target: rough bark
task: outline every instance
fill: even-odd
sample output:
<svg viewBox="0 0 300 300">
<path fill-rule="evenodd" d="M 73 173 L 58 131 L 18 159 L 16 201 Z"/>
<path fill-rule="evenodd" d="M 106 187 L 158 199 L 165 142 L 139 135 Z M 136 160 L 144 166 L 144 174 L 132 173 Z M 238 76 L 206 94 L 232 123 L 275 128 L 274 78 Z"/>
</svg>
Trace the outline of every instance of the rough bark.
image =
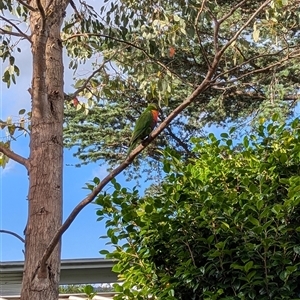
<svg viewBox="0 0 300 300">
<path fill-rule="evenodd" d="M 58 288 L 60 268 L 60 242 L 56 247 L 45 265 L 38 265 L 43 253 L 62 222 L 62 189 L 63 143 L 63 73 L 62 50 L 60 38 L 60 29 L 68 1 L 51 0 L 37 0 L 30 3 L 36 10 L 31 12 L 30 20 L 32 45 L 33 65 L 32 96 L 32 114 L 31 125 L 30 154 L 28 168 L 29 177 L 28 212 L 29 217 L 25 232 L 25 262 L 21 296 L 21 300 L 51 300 L 58 299 Z"/>
</svg>

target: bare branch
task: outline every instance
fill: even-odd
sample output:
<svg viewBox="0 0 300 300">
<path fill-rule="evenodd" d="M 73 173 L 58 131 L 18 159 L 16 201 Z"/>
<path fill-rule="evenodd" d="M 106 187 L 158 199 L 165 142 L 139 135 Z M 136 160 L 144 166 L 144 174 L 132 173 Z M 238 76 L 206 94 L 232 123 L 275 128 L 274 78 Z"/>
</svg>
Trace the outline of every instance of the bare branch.
<svg viewBox="0 0 300 300">
<path fill-rule="evenodd" d="M 5 230 L 0 229 L 0 233 L 4 233 L 12 235 L 18 238 L 21 242 L 25 243 L 25 241 L 21 236 L 16 233 L 11 231 Z"/>
<path fill-rule="evenodd" d="M 36 11 L 36 9 L 35 9 L 31 6 L 27 4 L 27 3 L 22 0 L 17 0 L 17 1 L 29 10 L 32 11 Z"/>
<path fill-rule="evenodd" d="M 104 68 L 105 64 L 111 60 L 117 53 L 117 52 L 113 54 L 112 57 L 104 61 L 100 66 L 100 67 L 93 72 L 92 73 L 85 81 L 84 84 L 71 95 L 68 96 L 68 98 L 72 99 L 76 97 L 79 93 L 85 89 L 92 78 Z"/>
<path fill-rule="evenodd" d="M 206 0 L 203 0 L 202 4 L 199 10 L 194 23 L 195 31 L 196 32 L 199 43 L 201 50 L 202 53 L 208 67 L 210 67 L 210 63 L 206 55 L 205 49 L 204 48 L 202 44 L 202 40 L 201 35 L 199 31 L 198 25 L 201 14 L 203 12 Z"/>
<path fill-rule="evenodd" d="M 226 20 L 228 18 L 240 7 L 248 0 L 244 0 L 240 2 L 236 5 L 226 14 L 220 19 L 218 21 L 219 25 L 220 24 Z"/>
<path fill-rule="evenodd" d="M 45 24 L 46 16 L 45 11 L 42 5 L 40 0 L 36 0 L 36 2 L 38 9 L 40 12 L 43 26 L 44 28 Z"/>
<path fill-rule="evenodd" d="M 13 36 L 22 37 L 23 39 L 23 35 L 19 33 L 15 32 L 8 31 L 1 28 L 0 29 L 0 34 L 5 34 Z"/>
<path fill-rule="evenodd" d="M 17 26 L 12 22 L 8 19 L 2 16 L 0 16 L 0 20 L 1 19 L 8 23 L 17 30 L 21 37 L 25 38 L 26 39 L 31 43 L 32 43 L 32 42 L 29 36 L 27 35 L 18 28 L 18 26 Z M 10 33 L 8 30 L 7 34 L 16 35 L 15 33 Z M 4 31 L 6 30 L 2 29 L 0 30 L 4 30 Z"/>
<path fill-rule="evenodd" d="M 28 159 L 25 158 L 15 153 L 5 146 L 0 144 L 0 152 L 2 153 L 11 159 L 25 166 L 28 171 L 29 168 L 29 163 Z"/>
<path fill-rule="evenodd" d="M 257 15 L 258 14 L 273 0 L 266 0 L 252 15 L 245 23 L 236 33 L 222 48 L 217 54 L 215 58 L 221 57 L 228 47 L 238 38 L 241 33 L 252 21 Z"/>
<path fill-rule="evenodd" d="M 265 71 L 267 69 L 263 68 L 260 68 L 252 63 L 256 60 L 260 58 L 272 57 L 273 56 L 277 57 L 283 52 L 292 48 L 293 47 L 287 47 L 273 53 L 269 53 L 257 55 L 250 58 L 244 61 L 240 64 L 226 71 L 221 73 L 214 77 L 214 80 L 217 80 L 219 78 L 223 77 L 223 76 L 232 72 L 236 70 L 241 68 L 243 66 L 249 64 L 254 68 L 255 68 L 255 72 Z M 285 57 L 284 59 L 277 62 L 276 65 L 277 65 L 287 60 Z M 244 73 L 242 77 L 248 76 L 246 75 L 250 73 Z M 288 59 L 292 58 L 294 58 L 289 55 L 288 54 Z M 296 45 L 295 48 L 299 47 L 300 46 Z M 296 50 L 292 52 L 292 53 L 296 52 Z M 275 65 L 271 65 L 272 68 Z M 266 67 L 269 68 L 270 66 Z"/>
</svg>

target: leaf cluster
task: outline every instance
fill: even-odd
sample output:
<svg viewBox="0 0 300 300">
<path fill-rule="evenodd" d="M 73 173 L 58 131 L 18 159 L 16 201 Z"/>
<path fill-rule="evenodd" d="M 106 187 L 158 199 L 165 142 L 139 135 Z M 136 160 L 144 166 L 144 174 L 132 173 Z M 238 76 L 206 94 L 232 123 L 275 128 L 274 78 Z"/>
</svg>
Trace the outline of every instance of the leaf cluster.
<svg viewBox="0 0 300 300">
<path fill-rule="evenodd" d="M 125 283 L 115 286 L 116 291 L 121 292 L 114 299 L 147 299 L 151 297 L 161 299 L 297 299 L 300 295 L 298 280 L 300 273 L 300 220 L 299 216 L 300 208 L 300 166 L 300 126 L 298 118 L 289 124 L 283 124 L 274 120 L 260 125 L 256 134 L 245 138 L 238 144 L 231 139 L 232 132 L 222 134 L 219 140 L 212 134 L 206 139 L 197 138 L 193 140 L 195 157 L 187 164 L 182 162 L 175 151 L 168 149 L 164 156 L 164 169 L 167 174 L 161 186 L 140 198 L 136 189 L 129 191 L 113 180 L 115 191 L 111 194 L 104 193 L 97 198 L 99 220 L 106 219 L 107 235 L 115 250 L 111 252 L 104 250 L 99 252 L 108 257 L 118 259 L 117 263 L 113 269 Z"/>
</svg>

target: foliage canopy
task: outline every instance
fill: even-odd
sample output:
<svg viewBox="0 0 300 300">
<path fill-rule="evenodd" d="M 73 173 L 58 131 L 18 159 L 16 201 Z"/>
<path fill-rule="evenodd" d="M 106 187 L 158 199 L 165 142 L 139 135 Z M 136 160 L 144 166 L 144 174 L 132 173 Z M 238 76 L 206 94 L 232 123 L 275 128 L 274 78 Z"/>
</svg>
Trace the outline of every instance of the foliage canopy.
<svg viewBox="0 0 300 300">
<path fill-rule="evenodd" d="M 92 107 L 87 116 L 80 115 L 72 108 L 66 111 L 67 125 L 65 129 L 65 139 L 67 147 L 78 146 L 76 155 L 85 163 L 102 159 L 112 166 L 124 159 L 134 123 L 146 106 L 146 102 L 155 100 L 162 106 L 161 121 L 200 84 L 205 77 L 208 69 L 212 66 L 214 56 L 221 48 L 226 46 L 235 35 L 240 32 L 238 38 L 225 49 L 208 89 L 199 95 L 194 103 L 185 110 L 159 137 L 155 145 L 149 147 L 139 159 L 139 163 L 147 161 L 150 165 L 144 169 L 153 169 L 160 155 L 155 149 L 170 146 L 189 158 L 191 154 L 190 138 L 203 136 L 207 125 L 223 125 L 228 122 L 241 124 L 248 120 L 262 115 L 269 116 L 276 111 L 284 118 L 292 112 L 297 99 L 300 69 L 296 62 L 299 58 L 299 6 L 296 1 L 274 1 L 253 18 L 252 13 L 265 2 L 259 1 L 191 1 L 187 4 L 183 1 L 141 1 L 137 3 L 130 1 L 110 1 L 100 9 L 102 20 L 96 11 L 89 16 L 89 22 L 71 19 L 64 28 L 66 44 L 69 53 L 73 58 L 70 65 L 75 71 L 81 60 L 93 60 L 96 74 L 80 94 L 89 99 Z M 80 88 L 85 82 L 81 77 L 75 85 Z M 104 55 L 99 59 L 99 53 Z"/>
</svg>

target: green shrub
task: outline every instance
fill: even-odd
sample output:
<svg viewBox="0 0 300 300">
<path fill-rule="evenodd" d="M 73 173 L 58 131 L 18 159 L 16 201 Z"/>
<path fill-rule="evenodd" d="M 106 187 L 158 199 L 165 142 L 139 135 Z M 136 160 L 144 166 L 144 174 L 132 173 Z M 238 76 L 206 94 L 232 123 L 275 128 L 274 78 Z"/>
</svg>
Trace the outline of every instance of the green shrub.
<svg viewBox="0 0 300 300">
<path fill-rule="evenodd" d="M 282 125 L 275 122 L 265 125 L 261 125 L 256 135 L 245 137 L 241 143 L 235 145 L 226 132 L 218 139 L 211 133 L 207 139 L 193 139 L 195 159 L 184 163 L 171 148 L 165 151 L 164 171 L 167 173 L 162 184 L 144 197 L 139 197 L 137 190 L 129 191 L 114 181 L 115 191 L 111 194 L 101 194 L 95 202 L 101 206 L 97 212 L 100 220 L 106 217 L 107 235 L 115 247 L 114 252 L 99 251 L 109 258 L 119 259 L 113 269 L 125 283 L 114 287 L 120 293 L 115 299 L 147 299 L 152 296 L 157 299 L 300 299 L 300 286 L 299 282 L 300 266 L 300 133 L 298 120 Z"/>
</svg>

